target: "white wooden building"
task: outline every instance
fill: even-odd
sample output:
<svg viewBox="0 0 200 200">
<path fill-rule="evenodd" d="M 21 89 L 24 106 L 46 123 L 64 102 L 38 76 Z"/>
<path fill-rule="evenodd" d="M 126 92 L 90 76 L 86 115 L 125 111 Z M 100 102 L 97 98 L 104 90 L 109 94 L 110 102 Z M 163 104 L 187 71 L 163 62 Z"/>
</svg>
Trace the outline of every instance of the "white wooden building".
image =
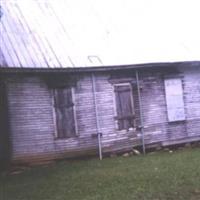
<svg viewBox="0 0 200 200">
<path fill-rule="evenodd" d="M 127 151 L 134 147 L 148 148 L 152 146 L 162 146 L 199 141 L 200 137 L 200 46 L 200 31 L 197 25 L 200 14 L 195 0 L 189 2 L 176 0 L 163 3 L 157 0 L 148 1 L 142 0 L 122 1 L 88 0 L 82 1 L 76 0 L 16 0 L 0 0 L 0 112 L 0 158 L 4 160 L 8 159 L 14 162 L 31 162 L 36 161 L 96 154 L 101 150 L 103 155 L 112 152 Z M 188 10 L 192 11 L 189 16 L 184 13 Z"/>
</svg>

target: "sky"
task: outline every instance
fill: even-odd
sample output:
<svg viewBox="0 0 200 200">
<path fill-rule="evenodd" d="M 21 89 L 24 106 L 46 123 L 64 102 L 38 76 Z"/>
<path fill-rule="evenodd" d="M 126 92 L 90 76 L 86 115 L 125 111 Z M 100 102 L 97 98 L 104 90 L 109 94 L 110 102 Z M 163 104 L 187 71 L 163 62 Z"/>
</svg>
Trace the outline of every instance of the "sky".
<svg viewBox="0 0 200 200">
<path fill-rule="evenodd" d="M 113 22 L 114 26 L 110 33 L 110 43 L 107 50 L 109 51 L 110 48 L 115 50 L 113 56 L 115 54 L 120 63 L 124 60 L 131 63 L 134 62 L 138 63 L 143 62 L 175 61 L 184 60 L 200 60 L 200 11 L 199 13 L 200 5 L 200 1 L 192 0 L 141 0 L 125 0 L 123 1 L 119 1 L 115 4 L 116 1 L 110 1 L 107 8 L 102 7 L 101 9 L 104 10 L 105 20 L 108 18 Z M 99 3 L 99 8 L 107 1 L 103 0 L 103 2 Z"/>
<path fill-rule="evenodd" d="M 2 23 L 2 30 L 6 30 L 10 34 L 8 38 L 13 40 L 13 48 L 21 48 L 19 52 L 17 49 L 13 50 L 19 54 L 29 50 L 31 55 L 39 58 L 40 49 L 48 57 L 47 60 L 52 61 L 52 66 L 54 65 L 53 60 L 55 59 L 50 49 L 47 49 L 46 41 L 49 42 L 55 54 L 63 65 L 67 66 L 69 62 L 66 58 L 70 57 L 75 66 L 102 65 L 112 65 L 131 64 L 155 62 L 191 61 L 200 60 L 200 0 L 83 0 L 0 0 L 3 12 Z M 35 45 L 32 37 L 38 38 L 40 44 L 40 48 Z M 31 65 L 27 58 L 23 58 L 27 60 L 23 65 Z M 22 24 L 28 24 L 30 30 L 25 26 Z M 18 55 L 18 57 L 22 57 L 25 55 Z M 35 50 L 35 55 L 32 54 Z"/>
</svg>

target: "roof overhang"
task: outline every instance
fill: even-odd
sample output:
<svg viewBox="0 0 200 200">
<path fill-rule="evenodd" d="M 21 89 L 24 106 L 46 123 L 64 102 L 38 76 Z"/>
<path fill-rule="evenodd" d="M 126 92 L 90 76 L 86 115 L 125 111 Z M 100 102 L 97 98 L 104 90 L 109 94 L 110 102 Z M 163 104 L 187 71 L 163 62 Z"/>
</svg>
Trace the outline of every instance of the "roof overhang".
<svg viewBox="0 0 200 200">
<path fill-rule="evenodd" d="M 0 73 L 48 73 L 85 73 L 113 71 L 130 70 L 140 70 L 155 69 L 161 70 L 165 68 L 185 67 L 191 67 L 193 66 L 200 67 L 200 61 L 187 61 L 185 62 L 169 62 L 157 63 L 153 63 L 125 65 L 118 65 L 102 66 L 96 67 L 98 66 L 93 66 L 85 68 L 84 67 L 66 68 L 28 68 L 30 67 L 24 68 L 10 68 L 4 67 L 0 68 Z"/>
</svg>

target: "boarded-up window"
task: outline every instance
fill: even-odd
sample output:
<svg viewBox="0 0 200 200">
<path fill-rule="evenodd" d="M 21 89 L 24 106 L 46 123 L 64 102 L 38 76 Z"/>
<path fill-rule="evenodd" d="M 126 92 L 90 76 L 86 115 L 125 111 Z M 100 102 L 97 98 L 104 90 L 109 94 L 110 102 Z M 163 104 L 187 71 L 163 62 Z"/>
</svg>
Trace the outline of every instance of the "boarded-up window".
<svg viewBox="0 0 200 200">
<path fill-rule="evenodd" d="M 166 78 L 165 81 L 165 90 L 167 107 L 168 119 L 169 122 L 186 120 L 185 119 L 184 104 L 183 99 L 182 80 L 179 78 Z"/>
<path fill-rule="evenodd" d="M 67 138 L 76 136 L 75 118 L 74 113 L 74 105 L 72 95 L 72 89 L 70 88 L 57 88 L 59 89 L 54 89 L 54 102 L 56 117 L 57 133 L 57 137 L 60 138 Z"/>
<path fill-rule="evenodd" d="M 116 108 L 116 112 L 117 116 L 115 118 L 117 121 L 118 125 L 118 129 L 121 130 L 125 129 L 128 130 L 133 127 L 135 126 L 135 116 L 133 102 L 132 88 L 130 84 L 119 84 L 114 86 L 115 94 Z"/>
</svg>

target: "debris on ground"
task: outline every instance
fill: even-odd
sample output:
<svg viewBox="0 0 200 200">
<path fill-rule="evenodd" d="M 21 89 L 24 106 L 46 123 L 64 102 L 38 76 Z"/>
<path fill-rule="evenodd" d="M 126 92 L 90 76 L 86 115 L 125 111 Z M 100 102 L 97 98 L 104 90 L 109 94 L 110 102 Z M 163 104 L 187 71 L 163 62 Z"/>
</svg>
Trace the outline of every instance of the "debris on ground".
<svg viewBox="0 0 200 200">
<path fill-rule="evenodd" d="M 139 150 L 138 152 L 138 150 L 133 148 L 132 151 L 134 154 L 135 155 L 140 155 L 141 154 Z"/>
<path fill-rule="evenodd" d="M 129 153 L 125 153 L 121 155 L 124 157 L 129 157 Z"/>
</svg>

